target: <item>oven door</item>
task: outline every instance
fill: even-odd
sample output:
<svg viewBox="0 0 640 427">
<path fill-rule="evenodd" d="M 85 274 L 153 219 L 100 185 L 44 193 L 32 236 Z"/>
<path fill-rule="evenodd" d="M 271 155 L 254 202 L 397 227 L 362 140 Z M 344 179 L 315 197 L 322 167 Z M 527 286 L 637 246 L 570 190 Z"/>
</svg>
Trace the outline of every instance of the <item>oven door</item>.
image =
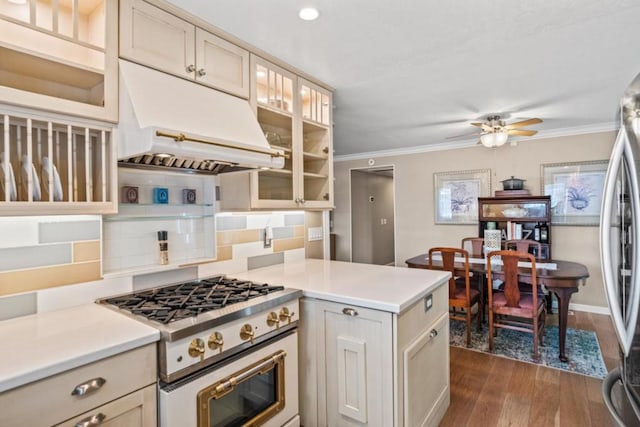
<svg viewBox="0 0 640 427">
<path fill-rule="evenodd" d="M 174 427 L 193 426 L 202 427 L 253 426 L 280 427 L 298 416 L 298 389 L 297 334 L 295 330 L 264 343 L 257 345 L 234 357 L 176 382 L 161 386 L 159 393 L 159 415 L 161 427 Z"/>
</svg>

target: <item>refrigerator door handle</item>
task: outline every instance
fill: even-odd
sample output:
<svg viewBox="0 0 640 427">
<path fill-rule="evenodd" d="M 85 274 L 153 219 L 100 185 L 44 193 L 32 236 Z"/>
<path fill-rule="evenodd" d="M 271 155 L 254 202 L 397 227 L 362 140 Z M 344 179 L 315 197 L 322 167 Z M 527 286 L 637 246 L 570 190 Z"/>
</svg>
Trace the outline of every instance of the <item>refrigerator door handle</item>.
<svg viewBox="0 0 640 427">
<path fill-rule="evenodd" d="M 613 199 L 616 195 L 616 183 L 619 170 L 623 160 L 623 153 L 629 152 L 628 141 L 623 127 L 619 132 L 615 143 L 607 172 L 603 191 L 604 195 L 602 203 L 601 215 L 600 239 L 602 272 L 605 291 L 619 343 L 625 355 L 629 354 L 637 320 L 637 310 L 630 313 L 633 318 L 626 323 L 622 313 L 621 303 L 617 287 L 617 281 L 610 253 L 613 249 L 618 250 L 617 248 L 611 248 L 611 240 L 612 206 L 619 201 Z M 632 300 L 637 299 L 635 286 L 631 296 Z M 632 264 L 637 265 L 635 258 Z M 637 199 L 637 194 L 632 196 Z"/>
<path fill-rule="evenodd" d="M 618 381 L 621 381 L 621 374 L 619 368 L 616 368 L 609 372 L 609 373 L 603 382 L 602 389 L 602 393 L 604 402 L 615 422 L 617 427 L 625 427 L 625 424 L 613 403 L 611 395 L 613 387 Z"/>
</svg>

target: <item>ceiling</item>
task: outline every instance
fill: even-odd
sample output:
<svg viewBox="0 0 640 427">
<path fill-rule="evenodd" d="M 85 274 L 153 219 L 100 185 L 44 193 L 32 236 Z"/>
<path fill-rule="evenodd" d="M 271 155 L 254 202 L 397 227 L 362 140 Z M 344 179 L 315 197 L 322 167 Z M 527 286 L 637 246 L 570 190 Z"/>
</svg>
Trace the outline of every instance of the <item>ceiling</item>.
<svg viewBox="0 0 640 427">
<path fill-rule="evenodd" d="M 393 150 L 412 150 L 470 145 L 478 140 L 474 137 L 451 139 L 446 137 L 473 132 L 472 122 L 497 113 L 507 118 L 507 123 L 537 116 L 545 121 L 528 129 L 540 130 L 538 137 L 611 129 L 616 126 L 619 101 L 626 87 L 640 70 L 640 2 L 636 0 L 529 0 L 456 0 L 450 1 L 410 0 L 214 0 L 169 0 L 174 4 L 251 44 L 316 77 L 334 88 L 334 148 L 337 156 Z M 311 5 L 317 7 L 321 15 L 316 21 L 306 22 L 297 18 L 298 8 Z"/>
</svg>

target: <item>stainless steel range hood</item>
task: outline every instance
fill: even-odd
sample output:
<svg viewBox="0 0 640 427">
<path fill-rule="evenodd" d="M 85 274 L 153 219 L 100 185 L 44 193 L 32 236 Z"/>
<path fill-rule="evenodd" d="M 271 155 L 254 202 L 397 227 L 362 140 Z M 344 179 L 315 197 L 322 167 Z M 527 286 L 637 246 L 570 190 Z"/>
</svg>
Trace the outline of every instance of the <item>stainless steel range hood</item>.
<svg viewBox="0 0 640 427">
<path fill-rule="evenodd" d="M 247 101 L 192 82 L 120 59 L 120 90 L 118 138 L 118 156 L 120 165 L 203 172 L 214 174 L 260 168 L 283 168 L 285 153 L 271 149 L 250 106 Z"/>
</svg>

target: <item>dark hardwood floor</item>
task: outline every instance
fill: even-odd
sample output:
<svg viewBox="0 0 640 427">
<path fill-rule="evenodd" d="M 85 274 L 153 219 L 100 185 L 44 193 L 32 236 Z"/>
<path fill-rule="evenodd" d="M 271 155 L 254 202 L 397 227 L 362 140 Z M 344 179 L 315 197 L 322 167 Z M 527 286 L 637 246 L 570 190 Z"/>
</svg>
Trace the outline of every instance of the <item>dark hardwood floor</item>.
<svg viewBox="0 0 640 427">
<path fill-rule="evenodd" d="M 451 347 L 451 403 L 440 426 L 444 427 L 481 426 L 524 426 L 592 427 L 614 426 L 602 399 L 601 392 L 602 381 L 594 378 L 494 356 L 465 349 Z M 608 371 L 618 365 L 618 354 L 616 336 L 609 316 L 580 312 L 575 312 L 569 316 L 569 327 L 596 331 L 605 363 Z M 557 315 L 547 316 L 548 324 L 557 324 Z"/>
</svg>

